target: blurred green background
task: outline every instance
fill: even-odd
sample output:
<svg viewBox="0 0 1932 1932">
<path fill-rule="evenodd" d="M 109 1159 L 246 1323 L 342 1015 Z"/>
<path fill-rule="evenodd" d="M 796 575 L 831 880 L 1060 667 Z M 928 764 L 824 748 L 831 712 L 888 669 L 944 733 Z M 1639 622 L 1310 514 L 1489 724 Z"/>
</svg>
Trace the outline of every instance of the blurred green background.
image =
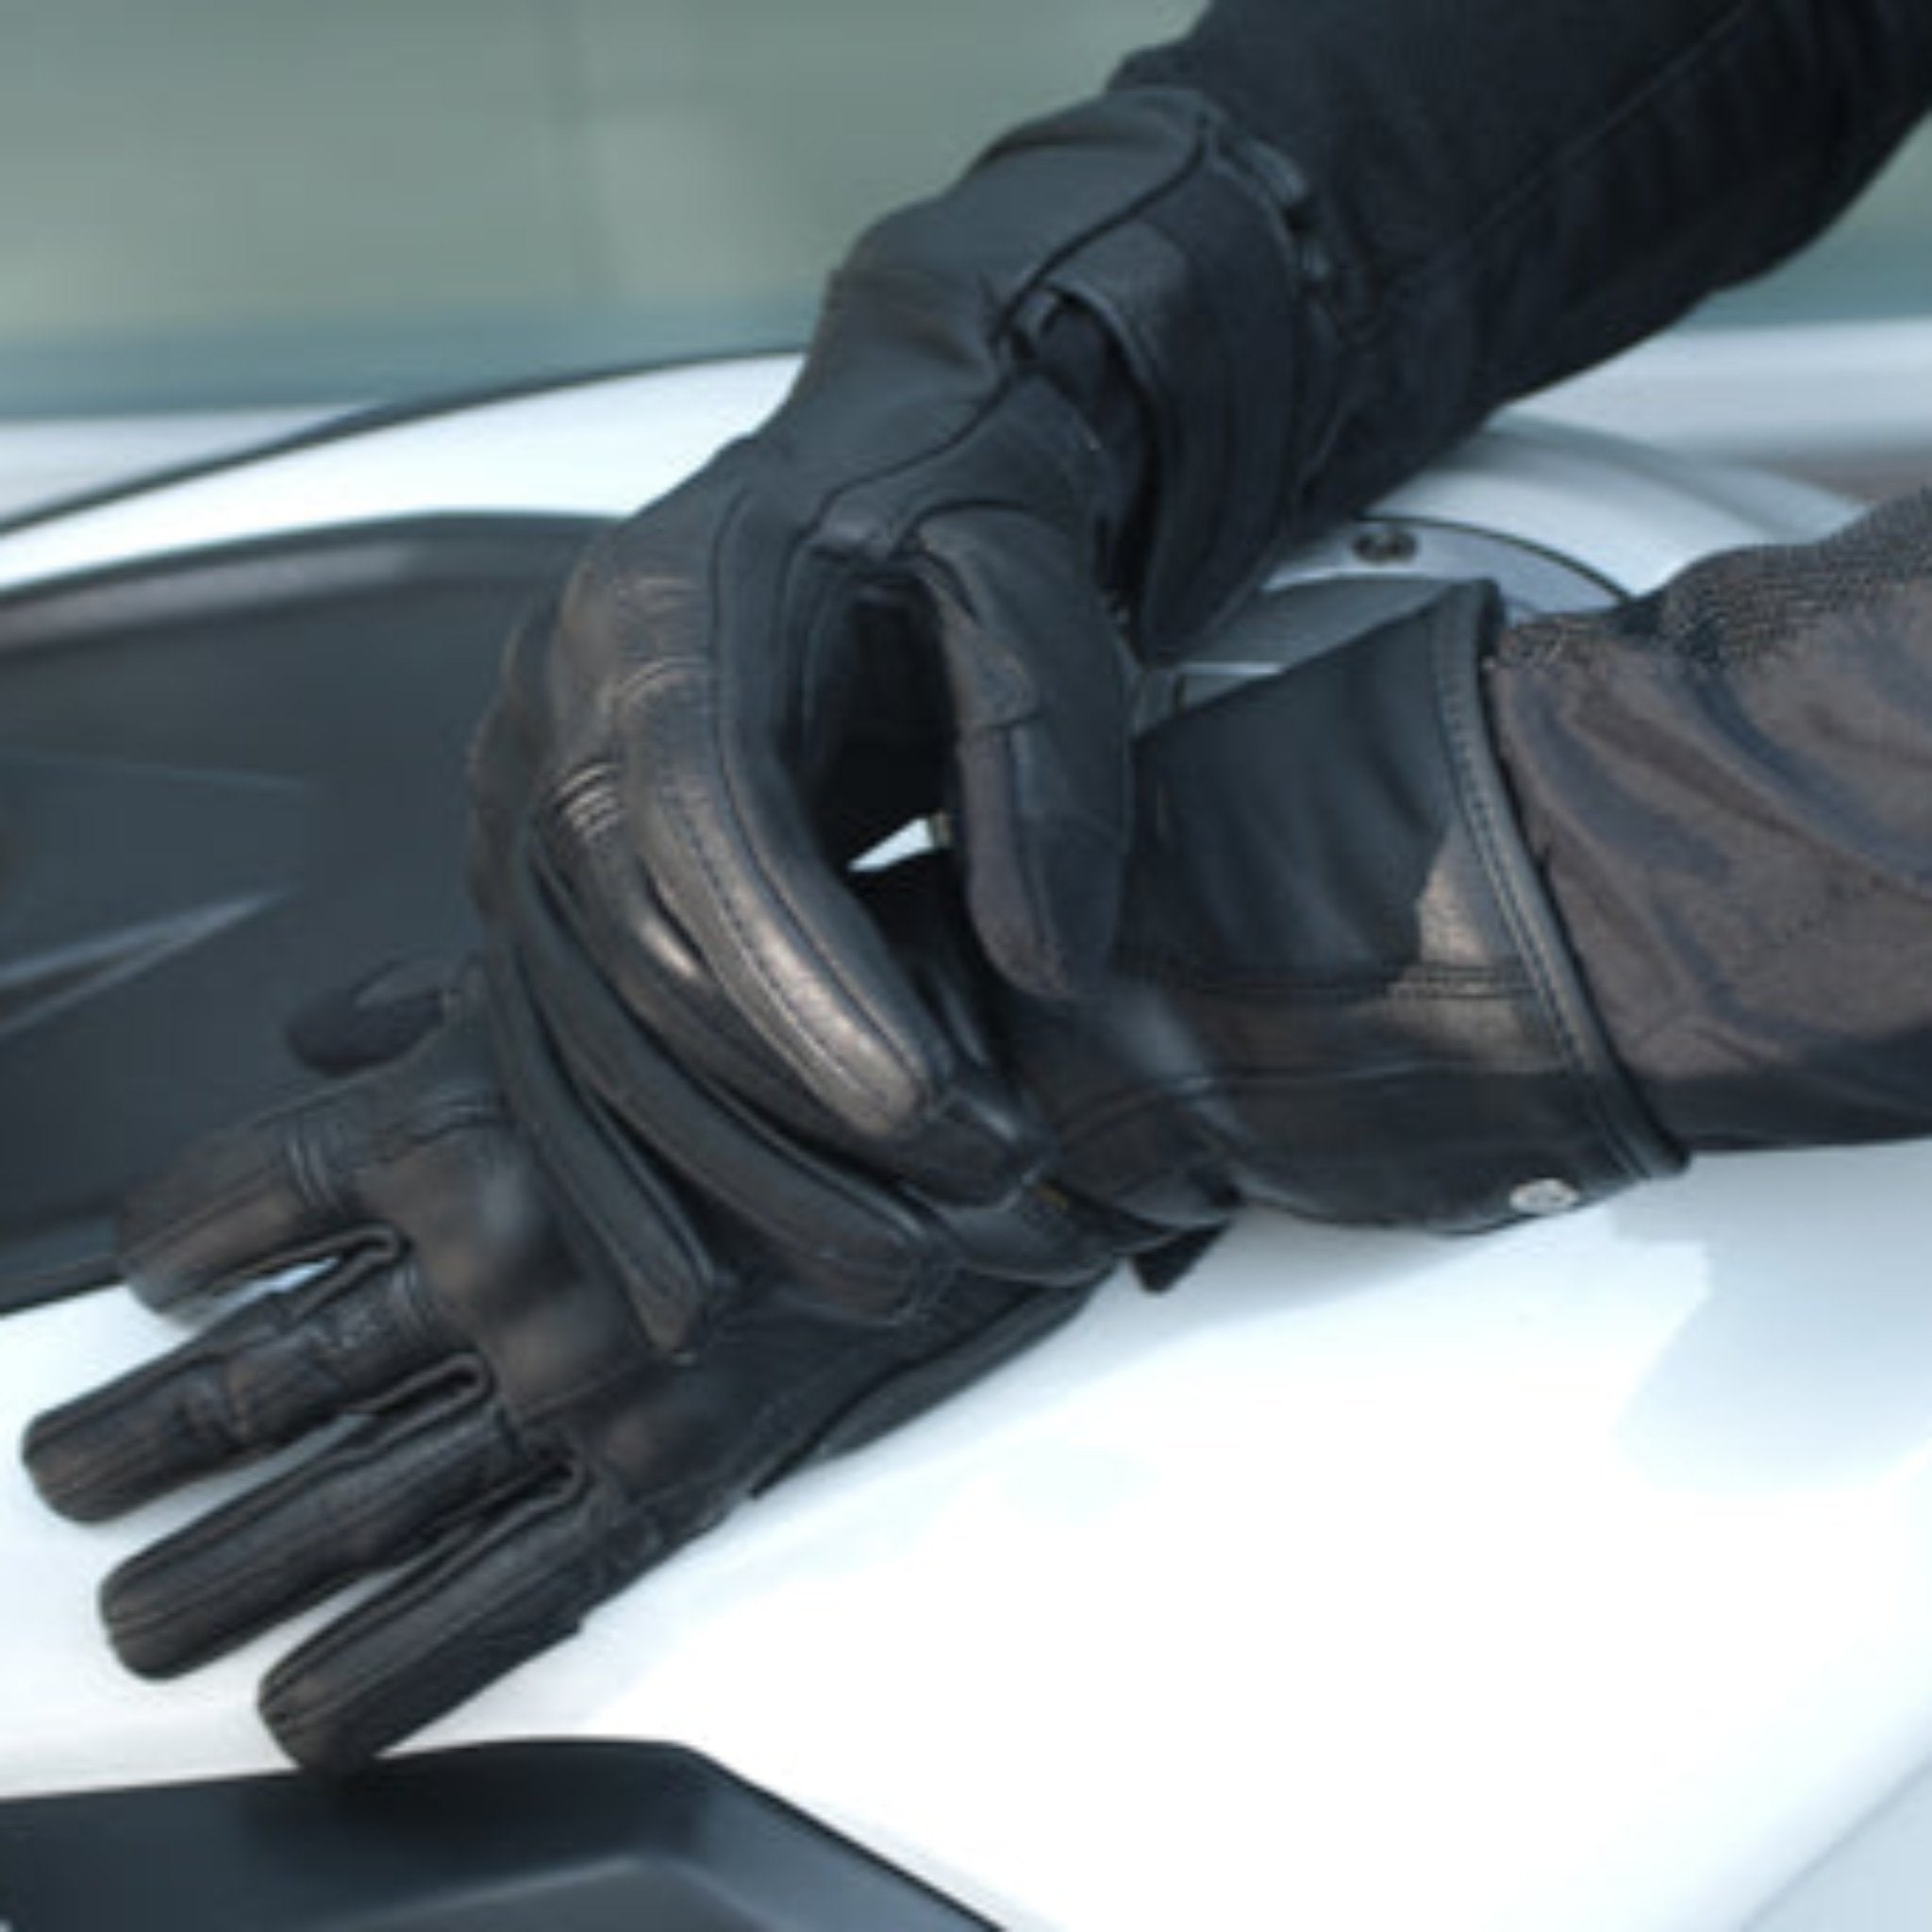
<svg viewBox="0 0 1932 1932">
<path fill-rule="evenodd" d="M 325 401 L 412 394 L 579 368 L 790 344 L 801 339 L 824 274 L 858 227 L 891 203 L 940 184 L 1010 120 L 1092 91 L 1125 50 L 1179 30 L 1191 0 L 0 0 L 0 410 L 16 413 Z"/>
<path fill-rule="evenodd" d="M 824 268 L 873 214 L 945 180 L 1005 124 L 1095 88 L 1123 52 L 1184 27 L 1192 0 L 0 0 L 0 412 L 13 416 L 339 402 L 412 396 L 596 367 L 789 344 L 802 338 Z M 1728 306 L 1728 317 L 1932 309 L 1932 146 L 1922 142 L 1844 236 L 1773 288 Z"/>
</svg>

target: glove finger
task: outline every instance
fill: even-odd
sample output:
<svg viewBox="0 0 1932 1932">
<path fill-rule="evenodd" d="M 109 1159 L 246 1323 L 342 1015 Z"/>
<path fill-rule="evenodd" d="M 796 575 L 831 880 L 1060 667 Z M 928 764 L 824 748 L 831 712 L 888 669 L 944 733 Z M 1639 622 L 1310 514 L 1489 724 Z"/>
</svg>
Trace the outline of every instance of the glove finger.
<svg viewBox="0 0 1932 1932">
<path fill-rule="evenodd" d="M 363 975 L 308 1003 L 289 1020 L 283 1031 L 291 1053 L 306 1066 L 335 1078 L 351 1075 L 401 1058 L 449 1017 L 449 991 L 457 972 L 449 962 L 413 957 L 387 961 Z"/>
<path fill-rule="evenodd" d="M 502 1415 L 468 1377 L 455 1377 L 438 1396 L 365 1424 L 330 1448 L 142 1551 L 108 1575 L 101 1591 L 102 1614 L 113 1647 L 128 1668 L 144 1676 L 167 1676 L 196 1667 L 373 1572 L 393 1566 L 531 1474 L 524 1453 Z"/>
<path fill-rule="evenodd" d="M 97 1521 L 121 1514 L 192 1481 L 253 1459 L 374 1401 L 428 1367 L 448 1346 L 441 1319 L 411 1262 L 369 1255 L 297 1289 L 258 1298 L 170 1353 L 35 1419 L 25 1437 L 24 1458 L 36 1488 L 51 1507 L 74 1520 Z"/>
<path fill-rule="evenodd" d="M 599 974 L 585 965 L 528 869 L 520 869 L 516 914 L 521 967 L 578 1087 L 594 1091 L 665 1165 L 773 1241 L 852 1312 L 879 1319 L 891 1316 L 950 1266 L 947 1241 L 910 1202 L 792 1145 L 774 1141 L 757 1123 L 694 1081 L 631 1020 Z"/>
<path fill-rule="evenodd" d="M 117 1230 L 119 1257 L 129 1285 L 152 1307 L 169 1307 L 379 1236 L 383 1215 L 368 1196 L 369 1184 L 423 1137 L 416 1127 L 431 1116 L 460 1124 L 461 1101 L 488 1105 L 490 1083 L 462 1031 L 445 1027 L 414 1054 L 271 1113 L 205 1136 L 158 1176 L 135 1189 L 123 1205 Z"/>
<path fill-rule="evenodd" d="M 923 525 L 916 569 L 932 601 L 955 708 L 958 841 L 972 923 L 1000 975 L 1023 991 L 1054 1001 L 1073 1000 L 1099 980 L 1112 944 L 1119 914 L 1129 833 L 1129 716 L 1124 645 L 1089 565 L 1058 534 L 1024 513 L 980 507 L 930 519 Z"/>
<path fill-rule="evenodd" d="M 729 1260 L 701 1233 L 671 1185 L 602 1113 L 595 1101 L 574 1087 L 534 1002 L 520 963 L 499 943 L 488 957 L 491 1017 L 498 1043 L 500 1074 L 524 1135 L 548 1185 L 547 1197 L 569 1243 L 589 1266 L 617 1281 L 652 1345 L 666 1356 L 677 1357 L 690 1347 L 706 1312 L 727 1297 L 735 1277 Z"/>
<path fill-rule="evenodd" d="M 538 808 L 539 744 L 557 735 L 543 683 L 558 608 L 554 602 L 519 628 L 507 653 L 498 697 L 471 751 L 472 892 L 497 934 L 485 961 L 491 994 L 490 1012 L 501 1079 L 549 1187 L 552 1208 L 574 1248 L 591 1265 L 614 1276 L 654 1346 L 670 1357 L 688 1349 L 704 1312 L 725 1293 L 732 1274 L 713 1244 L 702 1238 L 673 1191 L 573 1086 L 512 951 L 504 942 L 530 813 Z"/>
<path fill-rule="evenodd" d="M 457 1706 L 520 1664 L 575 1633 L 586 1614 L 659 1559 L 677 1542 L 651 1517 L 625 1511 L 598 1488 L 580 1482 L 551 1487 L 510 1503 L 484 1526 L 325 1628 L 283 1659 L 263 1682 L 260 1704 L 263 1720 L 283 1749 L 300 1765 L 325 1771 L 348 1771 Z"/>
<path fill-rule="evenodd" d="M 863 1161 L 878 1159 L 880 1151 L 817 1099 L 745 1021 L 681 934 L 639 865 L 614 804 L 608 812 L 544 812 L 537 823 L 530 865 L 585 959 L 611 987 L 641 1027 L 701 1084 L 732 1095 L 793 1138 Z M 1012 1150 L 989 1160 L 983 1139 L 917 1129 L 892 1141 L 889 1158 L 893 1174 L 945 1198 L 994 1197 L 1009 1183 L 1022 1136 L 1039 1137 L 1015 1117 Z"/>
</svg>

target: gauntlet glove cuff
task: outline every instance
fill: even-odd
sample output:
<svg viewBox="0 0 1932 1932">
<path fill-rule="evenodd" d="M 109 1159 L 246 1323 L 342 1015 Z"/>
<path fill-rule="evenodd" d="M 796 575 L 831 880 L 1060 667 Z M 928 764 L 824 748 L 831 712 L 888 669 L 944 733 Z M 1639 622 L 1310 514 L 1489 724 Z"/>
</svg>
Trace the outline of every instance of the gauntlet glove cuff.
<svg viewBox="0 0 1932 1932">
<path fill-rule="evenodd" d="M 1586 1203 L 1682 1165 L 1609 1047 L 1546 891 L 1522 841 L 1482 710 L 1479 660 L 1500 620 L 1493 592 L 1477 587 L 1451 591 L 1424 611 L 1176 720 L 1144 741 L 1136 782 L 1140 814 L 1121 944 L 1106 991 L 1075 1016 L 1020 999 L 1007 1003 L 1011 1050 L 1056 1128 L 1067 1191 L 1143 1224 L 1158 1250 L 1254 1203 L 1324 1221 L 1472 1231 Z"/>
</svg>

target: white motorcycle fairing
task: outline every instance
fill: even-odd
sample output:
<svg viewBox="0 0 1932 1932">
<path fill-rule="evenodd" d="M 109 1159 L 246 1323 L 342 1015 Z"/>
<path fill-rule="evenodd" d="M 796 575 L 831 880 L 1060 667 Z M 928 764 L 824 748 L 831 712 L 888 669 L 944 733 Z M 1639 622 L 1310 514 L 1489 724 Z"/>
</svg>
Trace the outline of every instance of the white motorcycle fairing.
<svg viewBox="0 0 1932 1932">
<path fill-rule="evenodd" d="M 1702 1160 L 1689 1175 L 1591 1212 L 1468 1242 L 1328 1231 L 1252 1216 L 1171 1296 L 1114 1286 L 1067 1334 L 892 1441 L 784 1487 L 424 1739 L 646 1737 L 691 1745 L 808 1809 L 1015 1932 L 1283 1924 L 1465 1932 L 1702 1932 L 1746 1924 L 1782 1896 L 1780 1932 L 1812 1925 L 1791 1886 L 1918 1772 L 1932 1740 L 1932 1307 L 1919 1284 L 1924 1148 Z M 457 514 L 615 515 L 669 486 L 776 400 L 791 365 L 774 359 L 602 381 L 323 439 L 26 523 L 0 536 L 0 586 L 16 587 L 275 533 Z M 1285 561 L 1272 595 L 1313 626 L 1345 577 L 1373 601 L 1418 576 L 1492 575 L 1518 608 L 1554 608 L 1647 588 L 1715 546 L 1818 533 L 1845 513 L 1838 501 L 1524 422 L 1486 434 L 1354 527 Z M 140 1685 L 114 1665 L 93 1622 L 92 1589 L 109 1565 L 205 1506 L 200 1496 L 87 1531 L 53 1520 L 10 1462 L 0 1470 L 0 1564 L 9 1606 L 0 1668 L 0 1792 L 8 1796 L 275 1768 L 252 1712 L 252 1683 L 289 1631 L 175 1685 Z M 12 1313 L 0 1325 L 0 1430 L 165 1346 L 176 1330 L 116 1291 Z M 1280 637 L 1263 622 L 1187 677 L 1210 682 L 1267 666 Z"/>
</svg>

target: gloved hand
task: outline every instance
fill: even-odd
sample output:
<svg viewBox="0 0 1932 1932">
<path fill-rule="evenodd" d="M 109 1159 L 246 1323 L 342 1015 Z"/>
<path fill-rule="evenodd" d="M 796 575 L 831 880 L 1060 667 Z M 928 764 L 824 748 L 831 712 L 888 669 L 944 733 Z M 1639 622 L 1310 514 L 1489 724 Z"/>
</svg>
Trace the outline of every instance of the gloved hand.
<svg viewBox="0 0 1932 1932">
<path fill-rule="evenodd" d="M 1191 635 L 1252 579 L 1327 434 L 1327 340 L 1302 185 L 1287 163 L 1191 92 L 1146 88 L 1093 100 L 1002 141 L 954 190 L 875 226 L 837 274 L 797 387 L 765 427 L 592 548 L 552 615 L 523 639 L 476 761 L 478 889 L 493 917 L 509 848 L 531 828 L 589 957 L 682 1067 L 792 1128 L 949 1199 L 998 1200 L 1038 1159 L 1037 1126 L 956 1049 L 850 890 L 844 863 L 889 830 L 941 807 L 949 813 L 972 920 L 990 961 L 1011 986 L 1062 1001 L 1095 980 L 1114 930 L 1127 832 L 1127 692 L 1131 653 L 1158 654 Z"/>
<path fill-rule="evenodd" d="M 108 1578 L 101 1603 L 116 1651 L 143 1675 L 181 1673 L 373 1574 L 392 1580 L 282 1659 L 262 1685 L 261 1712 L 280 1744 L 302 1764 L 341 1769 L 380 1750 L 571 1631 L 591 1609 L 800 1464 L 869 1439 L 974 1377 L 1069 1318 L 1084 1297 L 957 1277 L 910 1322 L 859 1332 L 791 1291 L 780 1258 L 712 1223 L 707 1231 L 738 1275 L 699 1356 L 675 1366 L 650 1345 L 618 1284 L 578 1261 L 564 1242 L 524 1141 L 504 1109 L 476 1003 L 465 995 L 446 1024 L 401 1058 L 294 1108 L 209 1139 L 128 1207 L 125 1263 L 142 1297 L 158 1306 L 249 1289 L 298 1258 L 325 1264 L 300 1284 L 257 1296 L 171 1354 L 36 1420 L 25 1444 L 32 1478 L 54 1507 L 83 1521 L 117 1515 L 172 1490 L 346 1424 L 310 1457 L 148 1548 Z M 630 1210 L 640 1247 L 668 1239 L 646 1194 Z"/>
<path fill-rule="evenodd" d="M 1105 977 L 1072 1008 L 1016 991 L 988 963 L 958 908 L 944 860 L 931 858 L 864 883 L 868 906 L 918 985 L 1025 1095 L 1047 1125 L 1052 1154 L 1031 1207 L 1048 1199 L 1168 1279 L 1244 1204 L 1265 1204 L 1321 1220 L 1472 1230 L 1576 1205 L 1681 1163 L 1618 1061 L 1515 825 L 1513 802 L 1495 761 L 1479 689 L 1481 652 L 1501 627 L 1493 594 L 1471 586 L 1310 662 L 1159 724 L 1138 746 L 1136 824 L 1119 943 Z M 541 882 L 516 906 L 517 967 L 576 1085 L 658 1137 L 631 1096 L 649 1083 L 655 1052 L 570 935 L 570 924 Z M 754 1171 L 753 1147 L 720 1139 L 712 1147 L 711 1184 L 736 1199 Z M 845 1174 L 849 1199 L 863 1199 L 863 1175 Z"/>
</svg>

